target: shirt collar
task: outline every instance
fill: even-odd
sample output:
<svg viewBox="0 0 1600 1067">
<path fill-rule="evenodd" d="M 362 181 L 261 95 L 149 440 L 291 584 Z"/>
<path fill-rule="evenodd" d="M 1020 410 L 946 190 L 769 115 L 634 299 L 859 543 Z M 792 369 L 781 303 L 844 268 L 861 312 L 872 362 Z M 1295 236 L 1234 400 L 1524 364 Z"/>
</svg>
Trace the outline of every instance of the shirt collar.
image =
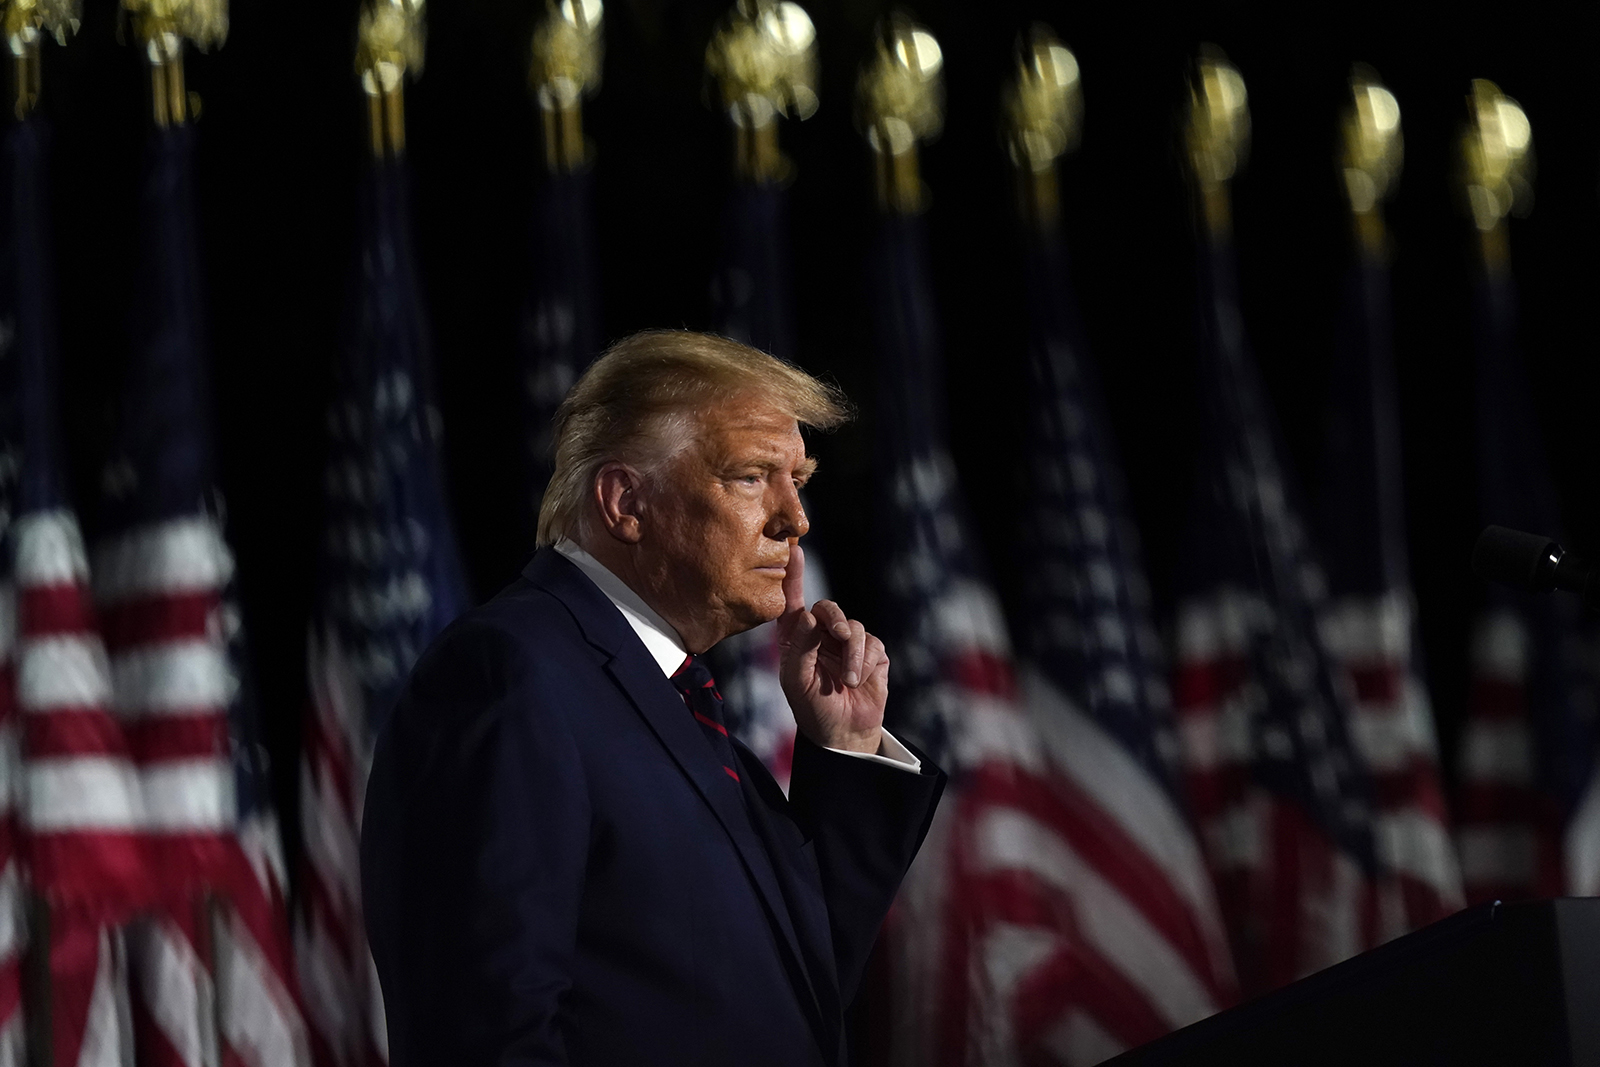
<svg viewBox="0 0 1600 1067">
<path fill-rule="evenodd" d="M 574 541 L 562 537 L 553 548 L 578 567 L 620 611 L 665 675 L 671 677 L 682 665 L 687 655 L 684 645 L 674 628 L 645 603 L 643 599 L 612 572 Z"/>
</svg>

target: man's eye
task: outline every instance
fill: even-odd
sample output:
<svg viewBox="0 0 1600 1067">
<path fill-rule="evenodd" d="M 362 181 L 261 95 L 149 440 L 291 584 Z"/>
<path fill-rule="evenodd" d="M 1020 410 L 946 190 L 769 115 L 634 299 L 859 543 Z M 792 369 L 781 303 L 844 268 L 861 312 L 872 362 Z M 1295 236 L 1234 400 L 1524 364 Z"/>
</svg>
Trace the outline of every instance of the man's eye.
<svg viewBox="0 0 1600 1067">
<path fill-rule="evenodd" d="M 748 484 L 758 484 L 763 480 L 761 475 L 755 474 L 748 474 L 740 478 L 740 480 Z"/>
</svg>

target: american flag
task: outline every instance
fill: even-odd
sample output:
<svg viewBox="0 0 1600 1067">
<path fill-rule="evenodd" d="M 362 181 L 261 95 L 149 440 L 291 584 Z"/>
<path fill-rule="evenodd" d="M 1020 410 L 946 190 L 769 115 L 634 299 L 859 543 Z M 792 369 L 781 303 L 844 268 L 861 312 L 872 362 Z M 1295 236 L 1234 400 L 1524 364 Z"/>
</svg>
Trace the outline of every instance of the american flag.
<svg viewBox="0 0 1600 1067">
<path fill-rule="evenodd" d="M 193 172 L 196 130 L 180 123 L 152 133 L 142 191 L 142 261 L 135 293 L 132 354 L 124 388 L 119 433 L 104 475 L 104 516 L 93 553 L 93 586 L 109 652 L 114 706 L 125 726 L 144 801 L 144 832 L 158 905 L 126 930 L 134 982 L 133 1015 L 140 1063 L 196 1067 L 224 1060 L 266 1067 L 296 1067 L 310 1060 L 288 956 L 285 869 L 253 699 L 245 677 L 245 648 L 215 475 Z"/>
<path fill-rule="evenodd" d="M 723 335 L 790 361 L 796 352 L 791 304 L 785 193 L 775 183 L 738 183 L 724 212 L 721 257 L 711 287 L 715 331 Z M 779 653 L 774 622 L 723 640 L 712 652 L 712 664 L 724 697 L 729 729 L 757 755 L 787 791 L 796 727 L 778 678 Z M 827 583 L 815 539 L 808 536 L 804 595 L 808 605 L 827 597 Z"/>
<path fill-rule="evenodd" d="M 1243 994 L 1259 994 L 1378 944 L 1386 928 L 1380 904 L 1387 900 L 1376 854 L 1373 783 L 1349 730 L 1350 701 L 1318 630 L 1328 591 L 1298 515 L 1265 400 L 1243 337 L 1230 237 L 1214 233 L 1202 246 L 1198 273 L 1201 411 L 1197 489 L 1185 542 L 1177 625 L 1175 702 L 1186 787 L 1229 934 Z"/>
<path fill-rule="evenodd" d="M 0 528 L 8 532 L 20 504 L 21 404 L 18 355 L 45 342 L 47 295 L 35 288 L 46 279 L 42 240 L 45 134 L 37 115 L 12 124 L 4 133 L 4 201 L 8 209 L 0 217 L 0 378 Z M 21 1067 L 26 1061 L 24 1013 L 21 1001 L 22 957 L 26 945 L 25 846 L 19 839 L 18 813 L 22 770 L 16 683 L 16 591 L 12 568 L 12 546 L 8 538 L 0 559 L 0 1067 Z"/>
<path fill-rule="evenodd" d="M 1127 511 L 1121 473 L 1070 295 L 1066 251 L 1056 226 L 1041 225 L 1028 235 L 1029 294 L 1032 318 L 1029 370 L 1029 487 L 1021 558 L 1027 571 L 1017 631 L 1024 643 L 1023 693 L 1058 777 L 1037 793 L 1038 815 L 1062 835 L 1038 866 L 1072 918 L 1064 929 L 1041 932 L 1029 969 L 1017 980 L 1016 1013 L 1033 1021 L 1031 1040 L 1018 1042 L 1037 1061 L 1086 1066 L 1227 1007 L 1234 995 L 1231 957 L 1206 867 L 1180 790 L 1174 717 L 1160 642 L 1153 625 L 1137 535 Z"/>
<path fill-rule="evenodd" d="M 402 160 L 371 162 L 362 188 L 358 285 L 350 340 L 337 369 L 336 394 L 329 413 L 330 453 L 324 481 L 326 515 L 321 550 L 317 613 L 310 636 L 308 657 L 312 698 L 301 778 L 305 907 L 296 931 L 297 957 L 317 1064 L 344 1067 L 387 1062 L 387 1038 L 381 996 L 365 937 L 361 908 L 358 845 L 362 806 L 374 738 L 422 649 L 469 602 L 446 505 L 429 394 L 429 370 L 421 298 L 411 242 L 407 177 Z"/>
<path fill-rule="evenodd" d="M 1587 793 L 1595 755 L 1596 706 L 1592 668 L 1586 661 L 1589 640 L 1575 598 L 1560 594 L 1542 596 L 1492 585 L 1471 634 L 1469 709 L 1459 752 L 1458 845 L 1468 901 L 1600 893 L 1600 815 Z M 1476 305 L 1476 404 L 1479 519 L 1560 538 L 1559 510 L 1542 451 L 1528 383 L 1515 347 L 1515 292 L 1508 264 L 1496 261 L 1479 281 Z"/>
<path fill-rule="evenodd" d="M 1401 927 L 1384 931 L 1393 935 L 1431 923 L 1463 907 L 1461 878 L 1438 772 L 1438 745 L 1431 705 L 1420 667 L 1406 543 L 1399 418 L 1388 309 L 1390 278 L 1385 255 L 1363 242 L 1348 276 L 1336 364 L 1318 531 L 1326 560 L 1330 594 L 1320 621 L 1322 638 L 1353 697 L 1351 739 L 1371 772 L 1375 790 L 1375 845 L 1381 866 L 1396 876 L 1404 905 Z"/>
<path fill-rule="evenodd" d="M 64 463 L 55 405 L 56 350 L 45 227 L 50 216 L 46 199 L 47 129 L 36 116 L 12 125 L 5 134 L 4 246 L 0 258 L 0 487 L 7 553 L 0 611 L 0 797 L 4 797 L 0 876 L 0 1063 L 49 1061 L 59 1067 L 113 1067 L 131 1037 L 126 1022 L 126 956 L 117 926 L 150 900 L 143 842 L 144 802 L 120 717 L 114 714 L 111 672 L 88 588 L 88 566 L 79 524 L 64 492 Z M 18 957 L 30 932 L 48 938 L 48 979 L 48 1020 L 34 1020 L 27 1032 L 44 1046 L 25 1049 Z M 36 895 L 45 930 L 23 922 L 23 893 Z"/>
<path fill-rule="evenodd" d="M 530 528 L 553 469 L 553 416 L 567 393 L 601 348 L 596 242 L 594 234 L 592 172 L 586 168 L 548 174 L 535 195 L 531 237 L 532 284 L 524 306 L 520 333 L 528 470 L 527 496 Z"/>
<path fill-rule="evenodd" d="M 1042 805 L 1040 782 L 1051 774 L 1041 741 L 1020 705 L 1009 637 L 967 518 L 944 430 L 942 362 L 927 268 L 924 223 L 917 215 L 885 217 L 873 266 L 878 331 L 880 463 L 889 483 L 882 487 L 886 639 L 895 672 L 887 722 L 952 773 L 951 785 L 887 922 L 888 1054 L 896 1065 L 1020 1063 L 1019 1043 L 1051 1037 L 1036 1034 L 1028 990 L 1017 984 L 1058 948 L 1070 916 L 1053 882 L 1072 854 L 1056 812 Z"/>
</svg>

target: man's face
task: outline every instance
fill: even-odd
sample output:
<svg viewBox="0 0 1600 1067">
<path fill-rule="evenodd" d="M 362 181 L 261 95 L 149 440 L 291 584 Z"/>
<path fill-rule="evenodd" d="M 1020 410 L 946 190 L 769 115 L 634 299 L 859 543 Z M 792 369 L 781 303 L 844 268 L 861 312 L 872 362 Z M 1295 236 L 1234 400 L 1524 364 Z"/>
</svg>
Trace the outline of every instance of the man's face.
<svg viewBox="0 0 1600 1067">
<path fill-rule="evenodd" d="M 780 616 L 785 606 L 782 587 L 792 539 L 803 535 L 809 527 L 797 494 L 814 469 L 795 420 L 763 400 L 746 394 L 703 408 L 690 422 L 689 441 L 652 481 L 645 494 L 639 558 L 641 575 L 653 587 L 658 607 L 690 644 L 706 644 Z"/>
</svg>

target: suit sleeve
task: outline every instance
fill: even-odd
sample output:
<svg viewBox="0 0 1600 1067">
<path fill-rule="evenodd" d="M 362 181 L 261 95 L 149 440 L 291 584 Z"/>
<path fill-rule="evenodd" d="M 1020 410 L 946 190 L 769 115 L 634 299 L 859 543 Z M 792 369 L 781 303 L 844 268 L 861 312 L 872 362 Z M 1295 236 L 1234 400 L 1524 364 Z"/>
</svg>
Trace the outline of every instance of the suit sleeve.
<svg viewBox="0 0 1600 1067">
<path fill-rule="evenodd" d="M 569 987 L 591 816 L 581 759 L 552 694 L 539 691 L 514 639 L 491 626 L 477 624 L 448 630 L 421 662 L 377 746 L 367 795 L 362 838 L 362 879 L 370 942 L 386 1002 L 393 1067 L 448 1063 L 468 1067 L 539 1067 L 566 1063 L 560 1017 L 562 999 Z"/>
<path fill-rule="evenodd" d="M 820 748 L 802 735 L 797 737 L 791 775 L 790 800 L 794 820 L 813 845 L 827 905 L 836 966 L 844 1004 L 853 1000 L 871 950 L 892 901 L 927 832 L 947 778 L 919 751 L 920 774 Z"/>
</svg>

